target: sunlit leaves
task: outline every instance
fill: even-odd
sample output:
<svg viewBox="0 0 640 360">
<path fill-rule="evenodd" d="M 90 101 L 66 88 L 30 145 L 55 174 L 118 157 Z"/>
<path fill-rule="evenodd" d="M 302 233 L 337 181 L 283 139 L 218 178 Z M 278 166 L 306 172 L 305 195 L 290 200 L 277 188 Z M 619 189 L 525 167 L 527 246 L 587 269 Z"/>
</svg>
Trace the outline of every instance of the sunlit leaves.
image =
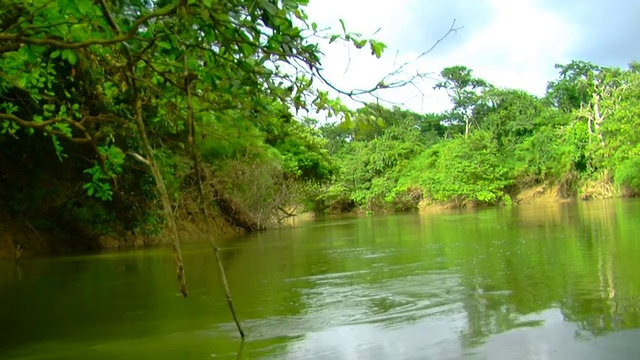
<svg viewBox="0 0 640 360">
<path fill-rule="evenodd" d="M 270 0 L 260 0 L 260 3 L 265 10 L 267 10 L 268 13 L 272 15 L 277 15 L 278 11 L 278 9 L 276 5 Z"/>
<path fill-rule="evenodd" d="M 346 198 L 355 205 L 364 207 L 368 209 L 388 207 L 395 199 L 393 192 L 402 171 L 414 157 L 426 148 L 420 137 L 420 133 L 416 125 L 421 119 L 420 115 L 396 108 L 391 110 L 371 103 L 355 113 L 355 117 L 348 117 L 339 124 L 321 126 L 323 134 L 328 140 L 328 146 L 341 165 L 341 169 L 336 185 L 329 189 L 330 195 L 323 197 L 323 201 L 335 201 L 344 202 Z"/>
<path fill-rule="evenodd" d="M 62 59 L 66 60 L 70 63 L 68 64 L 75 65 L 77 62 L 77 56 L 74 51 L 66 49 L 67 50 L 63 50 L 61 54 Z"/>
<path fill-rule="evenodd" d="M 386 46 L 385 44 L 378 41 L 373 40 L 369 40 L 370 45 L 371 49 L 371 54 L 377 56 L 375 57 L 380 58 Z"/>
<path fill-rule="evenodd" d="M 494 204 L 506 197 L 505 188 L 514 181 L 508 177 L 509 170 L 505 165 L 496 143 L 491 138 L 491 134 L 486 132 L 474 132 L 468 138 L 458 137 L 450 141 L 443 142 L 419 158 L 413 165 L 422 172 L 422 184 L 427 190 L 429 196 L 438 201 L 454 201 L 460 204 L 470 201 L 482 204 Z"/>
</svg>

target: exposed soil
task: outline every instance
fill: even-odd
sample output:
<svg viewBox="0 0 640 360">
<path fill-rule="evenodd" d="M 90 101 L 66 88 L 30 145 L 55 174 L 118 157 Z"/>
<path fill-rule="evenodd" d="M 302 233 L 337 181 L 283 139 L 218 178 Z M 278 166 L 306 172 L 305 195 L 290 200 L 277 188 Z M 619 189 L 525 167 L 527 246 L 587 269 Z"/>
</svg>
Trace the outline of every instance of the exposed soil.
<svg viewBox="0 0 640 360">
<path fill-rule="evenodd" d="M 544 185 L 539 185 L 539 186 L 528 188 L 523 190 L 513 199 L 515 204 L 541 204 L 548 203 L 569 202 L 575 200 L 575 198 L 567 198 L 562 196 L 562 192 L 560 186 L 555 186 L 551 187 Z M 421 212 L 440 213 L 438 212 L 466 209 L 471 209 L 475 207 L 474 203 L 471 202 L 462 204 L 452 202 L 448 203 L 436 203 L 423 200 L 419 205 L 419 211 Z"/>
<path fill-rule="evenodd" d="M 0 217 L 0 259 L 13 258 L 21 256 L 31 256 L 37 254 L 51 252 L 50 240 L 27 225 L 16 221 L 3 213 Z"/>
<path fill-rule="evenodd" d="M 14 258 L 18 256 L 26 258 L 45 254 L 68 253 L 106 249 L 140 247 L 161 245 L 169 243 L 164 236 L 137 236 L 133 235 L 119 238 L 106 236 L 95 239 L 84 239 L 63 234 L 52 234 L 39 231 L 26 222 L 13 218 L 0 208 L 0 259 Z M 178 224 L 180 237 L 182 242 L 199 241 L 209 236 L 217 237 L 240 231 L 237 226 L 230 225 L 228 220 L 220 216 L 213 219 L 209 225 L 188 219 L 178 220 Z M 572 200 L 563 198 L 558 187 L 538 186 L 521 191 L 514 200 L 517 204 L 536 204 L 562 202 Z M 431 212 L 456 211 L 460 209 L 460 204 L 449 204 L 431 203 L 424 201 L 419 204 L 420 212 Z M 289 220 L 293 223 L 306 220 L 306 213 Z M 467 204 L 466 209 L 472 209 L 474 204 Z"/>
<path fill-rule="evenodd" d="M 167 236 L 139 236 L 133 235 L 122 237 L 104 236 L 93 239 L 87 239 L 80 236 L 72 236 L 68 234 L 55 234 L 39 231 L 24 221 L 13 218 L 5 213 L 0 213 L 0 259 L 28 258 L 40 255 L 51 254 L 75 253 L 107 249 L 117 249 L 156 246 L 170 243 Z M 207 225 L 182 220 L 178 222 L 179 234 L 181 242 L 191 242 L 200 241 L 209 236 L 221 236 L 237 232 L 237 228 L 232 227 L 222 219 L 215 218 Z"/>
<path fill-rule="evenodd" d="M 546 203 L 566 201 L 571 201 L 571 199 L 564 198 L 561 196 L 561 192 L 558 186 L 553 187 L 549 187 L 544 185 L 540 185 L 532 188 L 525 189 L 518 194 L 515 200 L 516 204 L 531 204 Z"/>
</svg>

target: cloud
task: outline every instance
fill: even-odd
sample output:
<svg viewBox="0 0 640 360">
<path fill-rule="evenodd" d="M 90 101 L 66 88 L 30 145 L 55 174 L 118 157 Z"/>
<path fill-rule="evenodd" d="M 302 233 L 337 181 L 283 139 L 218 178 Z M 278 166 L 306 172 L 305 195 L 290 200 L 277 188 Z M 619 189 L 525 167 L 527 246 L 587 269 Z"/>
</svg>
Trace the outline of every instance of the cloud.
<svg viewBox="0 0 640 360">
<path fill-rule="evenodd" d="M 475 74 L 498 86 L 524 89 L 538 95 L 543 95 L 547 82 L 555 77 L 554 63 L 568 61 L 567 53 L 573 37 L 572 32 L 560 17 L 536 6 L 531 1 L 521 1 L 493 0 L 492 2 L 494 17 L 493 22 L 475 34 L 459 47 L 443 55 L 442 60 L 453 65 L 458 64 L 465 65 L 473 69 Z"/>
<path fill-rule="evenodd" d="M 571 58 L 575 60 L 584 60 L 593 62 L 599 65 L 626 67 L 629 62 L 640 59 L 640 47 L 637 43 L 640 36 L 640 26 L 638 22 L 638 14 L 640 14 L 640 3 L 636 0 L 565 0 L 561 1 L 549 0 L 538 0 L 539 4 L 563 18 L 574 29 L 575 39 L 570 50 Z"/>
<path fill-rule="evenodd" d="M 485 1 L 452 0 L 448 1 L 428 1 L 415 0 L 406 2 L 402 19 L 396 22 L 393 34 L 392 43 L 402 49 L 415 49 L 416 52 L 420 52 L 431 47 L 437 39 L 444 35 L 455 20 L 455 27 L 460 28 L 455 35 L 438 45 L 438 51 L 443 52 L 449 51 L 468 41 L 478 32 L 490 25 L 495 19 L 491 4 Z"/>
<path fill-rule="evenodd" d="M 348 30 L 362 34 L 366 38 L 376 38 L 389 46 L 382 59 L 372 58 L 367 50 L 357 51 L 335 43 L 330 46 L 321 46 L 325 56 L 323 62 L 326 75 L 335 85 L 347 90 L 355 88 L 362 89 L 373 87 L 387 74 L 406 62 L 411 62 L 422 53 L 432 47 L 434 43 L 448 31 L 455 19 L 457 25 L 465 28 L 450 36 L 438 45 L 434 52 L 404 69 L 408 77 L 416 72 L 437 74 L 442 68 L 453 64 L 438 60 L 438 55 L 457 48 L 472 36 L 472 29 L 480 29 L 491 22 L 490 6 L 479 2 L 474 5 L 464 0 L 456 0 L 436 5 L 418 0 L 397 0 L 393 2 L 377 0 L 312 0 L 307 10 L 312 21 L 316 21 L 321 26 L 332 26 L 335 31 L 341 31 L 338 19 L 344 19 Z M 381 97 L 394 103 L 401 103 L 417 111 L 439 111 L 450 106 L 445 94 L 434 92 L 432 88 L 436 81 L 418 81 L 415 85 L 399 90 L 387 90 L 380 93 Z M 479 17 L 478 13 L 487 15 Z"/>
<path fill-rule="evenodd" d="M 324 62 L 327 77 L 344 89 L 372 87 L 383 76 L 404 62 L 410 61 L 429 48 L 446 32 L 454 19 L 461 29 L 444 40 L 427 56 L 413 63 L 406 69 L 408 73 L 425 72 L 436 74 L 444 67 L 462 65 L 472 68 L 474 75 L 500 87 L 522 89 L 540 96 L 544 94 L 548 82 L 554 80 L 558 74 L 554 64 L 564 64 L 574 60 L 586 60 L 602 65 L 624 66 L 634 59 L 640 59 L 640 46 L 636 46 L 636 39 L 640 37 L 640 27 L 634 17 L 640 13 L 640 3 L 635 0 L 567 0 L 563 1 L 545 0 L 455 0 L 445 1 L 397 0 L 393 2 L 377 0 L 311 0 L 308 12 L 312 20 L 340 31 L 338 19 L 343 17 L 349 30 L 362 33 L 366 37 L 375 37 L 390 46 L 382 60 L 377 60 L 364 51 L 348 50 L 343 45 L 322 46 L 326 56 Z M 426 81 L 398 90 L 381 92 L 382 97 L 405 105 L 415 111 L 441 111 L 450 105 L 444 94 L 433 90 L 434 81 Z"/>
</svg>

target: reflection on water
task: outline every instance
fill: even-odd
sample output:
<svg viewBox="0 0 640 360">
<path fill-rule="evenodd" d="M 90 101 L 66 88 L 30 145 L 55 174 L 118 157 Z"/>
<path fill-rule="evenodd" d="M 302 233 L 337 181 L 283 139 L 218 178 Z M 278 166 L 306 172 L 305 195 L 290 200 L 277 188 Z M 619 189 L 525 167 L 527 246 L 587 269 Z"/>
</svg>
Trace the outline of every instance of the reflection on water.
<svg viewBox="0 0 640 360">
<path fill-rule="evenodd" d="M 240 318 L 250 338 L 241 346 L 227 309 L 211 251 L 204 245 L 184 247 L 190 297 L 182 300 L 176 290 L 171 254 L 165 249 L 90 256 L 26 261 L 20 264 L 0 263 L 0 358 L 152 358 L 389 359 L 493 359 L 640 358 L 640 308 L 640 221 L 640 201 L 610 201 L 602 202 L 570 203 L 397 216 L 330 219 L 222 241 L 225 265 Z"/>
</svg>

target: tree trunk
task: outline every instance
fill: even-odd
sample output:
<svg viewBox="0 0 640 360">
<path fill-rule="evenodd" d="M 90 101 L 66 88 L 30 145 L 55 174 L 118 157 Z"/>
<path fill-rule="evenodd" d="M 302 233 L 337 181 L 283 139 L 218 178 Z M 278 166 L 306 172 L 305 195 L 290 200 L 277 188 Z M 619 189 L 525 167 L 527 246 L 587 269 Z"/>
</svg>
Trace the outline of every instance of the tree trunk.
<svg viewBox="0 0 640 360">
<path fill-rule="evenodd" d="M 150 168 L 155 181 L 157 190 L 162 202 L 163 213 L 172 236 L 174 259 L 180 290 L 183 296 L 187 297 L 188 293 L 187 290 L 180 244 L 171 204 L 162 175 L 153 157 L 153 150 L 148 139 L 145 128 L 142 113 L 142 101 L 140 97 L 140 93 L 136 83 L 136 67 L 131 52 L 127 43 L 123 42 L 121 45 L 128 62 L 128 70 L 125 74 L 128 83 L 132 88 L 134 96 L 133 102 L 134 112 L 134 119 L 147 157 L 144 161 Z M 117 34 L 122 34 L 111 13 L 105 0 L 99 0 L 99 4 L 102 10 L 104 16 L 112 30 Z"/>
<path fill-rule="evenodd" d="M 134 89 L 135 93 L 134 98 L 135 121 L 143 144 L 149 166 L 155 181 L 157 190 L 160 197 L 163 209 L 163 213 L 172 238 L 174 261 L 181 293 L 186 298 L 188 294 L 184 272 L 184 267 L 179 239 L 170 199 L 166 189 L 165 183 L 159 168 L 153 157 L 153 150 L 147 137 L 142 115 L 142 103 L 137 89 Z"/>
<path fill-rule="evenodd" d="M 602 147 L 605 148 L 606 145 L 604 137 L 600 130 L 601 125 L 604 120 L 604 115 L 603 117 L 600 110 L 600 106 L 599 102 L 600 98 L 598 94 L 593 94 L 594 100 L 594 118 L 595 132 L 598 136 Z"/>
<path fill-rule="evenodd" d="M 194 167 L 194 171 L 197 179 L 198 194 L 198 205 L 205 222 L 209 224 L 210 222 L 202 183 L 197 150 L 195 142 L 195 125 L 193 111 L 192 99 L 191 95 L 186 56 L 185 57 L 185 90 L 187 94 L 188 124 L 188 143 Z M 226 297 L 226 301 L 241 338 L 244 339 L 245 335 L 241 325 L 237 317 L 223 264 L 219 254 L 220 250 L 214 238 L 210 235 L 209 237 L 218 266 Z"/>
<path fill-rule="evenodd" d="M 469 134 L 470 130 L 470 119 L 467 117 L 465 117 L 465 138 L 467 138 Z"/>
<path fill-rule="evenodd" d="M 195 138 L 195 128 L 193 112 L 193 108 L 191 100 L 190 84 L 188 81 L 186 85 L 188 116 L 188 143 L 193 164 L 199 196 L 198 197 L 198 207 L 203 217 L 207 220 L 209 219 L 207 207 L 205 203 L 204 193 L 200 169 L 196 146 L 194 138 Z"/>
</svg>

